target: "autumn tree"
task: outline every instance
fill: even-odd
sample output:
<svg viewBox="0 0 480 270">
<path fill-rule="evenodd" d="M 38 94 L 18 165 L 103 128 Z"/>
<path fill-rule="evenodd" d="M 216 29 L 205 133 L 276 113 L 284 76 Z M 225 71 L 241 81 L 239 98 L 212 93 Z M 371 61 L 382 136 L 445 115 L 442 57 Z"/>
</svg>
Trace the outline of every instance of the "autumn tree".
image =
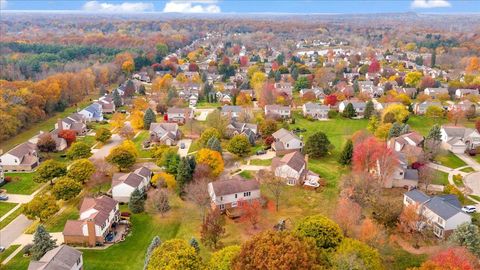
<svg viewBox="0 0 480 270">
<path fill-rule="evenodd" d="M 362 221 L 357 234 L 357 238 L 361 241 L 366 243 L 370 245 L 379 245 L 383 244 L 384 240 L 384 236 L 382 233 L 382 227 L 379 225 L 375 223 L 375 221 L 368 217 Z"/>
<path fill-rule="evenodd" d="M 221 139 L 222 135 L 218 129 L 211 127 L 209 127 L 203 131 L 198 141 L 199 144 L 203 146 L 206 146 L 209 140 L 213 137 L 217 138 L 219 140 Z"/>
<path fill-rule="evenodd" d="M 51 134 L 49 133 L 45 133 L 41 135 L 40 134 L 37 144 L 38 149 L 42 152 L 48 153 L 53 152 L 56 150 L 56 143 Z"/>
<path fill-rule="evenodd" d="M 450 122 L 453 122 L 456 127 L 458 123 L 459 122 L 465 118 L 465 113 L 462 109 L 457 108 L 450 110 L 447 114 L 447 116 Z"/>
<path fill-rule="evenodd" d="M 452 235 L 450 236 L 449 241 L 457 245 L 466 247 L 467 249 L 475 255 L 480 258 L 480 230 L 478 226 L 474 224 L 470 223 L 464 223 L 456 228 Z"/>
<path fill-rule="evenodd" d="M 237 245 L 232 245 L 234 246 L 229 246 L 225 247 L 220 250 L 213 253 L 210 260 L 208 264 L 208 269 L 213 270 L 232 270 L 234 260 L 238 255 L 240 253 L 241 247 Z"/>
<path fill-rule="evenodd" d="M 67 176 L 78 181 L 79 182 L 83 184 L 91 178 L 96 169 L 94 164 L 89 160 L 87 159 L 79 159 L 75 161 L 68 167 Z"/>
<path fill-rule="evenodd" d="M 388 122 L 393 123 L 393 121 L 391 122 L 391 121 L 387 119 L 387 115 L 390 114 L 393 116 L 393 120 L 397 122 L 400 123 L 404 123 L 408 118 L 410 114 L 403 104 L 392 104 L 385 108 L 382 112 L 382 122 L 384 123 L 388 123 Z"/>
<path fill-rule="evenodd" d="M 132 112 L 130 116 L 130 123 L 133 128 L 137 130 L 143 129 L 144 127 L 144 120 L 143 122 L 144 113 L 140 111 L 136 110 Z"/>
<path fill-rule="evenodd" d="M 83 142 L 74 142 L 69 149 L 66 154 L 68 159 L 72 160 L 88 158 L 92 155 L 90 146 Z"/>
<path fill-rule="evenodd" d="M 344 237 L 341 229 L 338 224 L 326 217 L 322 215 L 315 215 L 306 217 L 296 224 L 294 231 L 297 235 L 304 237 L 312 238 L 315 242 L 318 249 L 331 250 L 335 249 L 342 241 Z"/>
<path fill-rule="evenodd" d="M 430 259 L 426 261 L 419 267 L 412 269 L 415 270 L 472 270 L 479 269 L 480 265 L 477 258 L 464 248 L 454 247 L 441 251 Z"/>
<path fill-rule="evenodd" d="M 193 247 L 190 246 L 185 240 L 177 239 L 171 239 L 163 243 L 158 247 L 154 249 L 152 253 L 148 263 L 147 270 L 179 269 L 201 269 L 202 264 L 201 259 Z"/>
<path fill-rule="evenodd" d="M 59 177 L 63 176 L 67 173 L 66 165 L 60 162 L 51 159 L 44 162 L 39 165 L 33 178 L 34 182 L 40 183 L 44 183 L 45 182 L 50 181 L 50 185 L 53 185 L 53 179 Z"/>
<path fill-rule="evenodd" d="M 430 106 L 428 106 L 426 110 L 425 115 L 426 116 L 430 118 L 437 119 L 443 118 L 444 116 L 444 110 L 440 106 L 432 105 Z"/>
<path fill-rule="evenodd" d="M 62 199 L 63 200 L 68 200 L 75 197 L 80 193 L 82 189 L 82 185 L 77 181 L 69 177 L 59 177 L 55 182 L 55 184 L 52 189 L 52 193 L 58 200 Z"/>
<path fill-rule="evenodd" d="M 60 130 L 58 134 L 59 137 L 65 139 L 65 140 L 69 146 L 74 142 L 75 142 L 76 138 L 76 132 L 73 130 Z"/>
<path fill-rule="evenodd" d="M 151 184 L 155 187 L 164 188 L 165 186 L 168 190 L 172 191 L 176 189 L 177 183 L 174 175 L 165 172 L 161 172 L 154 175 L 151 180 Z"/>
<path fill-rule="evenodd" d="M 111 138 L 112 134 L 110 130 L 106 128 L 102 127 L 98 129 L 97 129 L 95 137 L 96 141 L 103 143 L 105 143 Z"/>
<path fill-rule="evenodd" d="M 23 213 L 30 219 L 34 219 L 38 218 L 42 221 L 48 220 L 52 216 L 57 213 L 60 209 L 56 202 L 56 200 L 53 195 L 47 194 L 43 194 L 40 196 L 36 196 L 29 202 L 24 205 L 23 209 Z"/>
<path fill-rule="evenodd" d="M 333 260 L 333 265 L 335 269 L 364 269 L 379 270 L 384 269 L 381 258 L 379 252 L 375 249 L 357 240 L 349 238 L 345 238 L 342 242 L 338 247 L 335 253 Z"/>
<path fill-rule="evenodd" d="M 225 221 L 219 209 L 215 208 L 210 210 L 205 218 L 202 223 L 201 230 L 201 240 L 205 245 L 210 247 L 216 249 L 221 238 L 225 233 Z"/>
<path fill-rule="evenodd" d="M 122 126 L 118 132 L 118 134 L 123 138 L 129 140 L 133 139 L 134 135 L 135 137 L 135 132 L 131 126 L 132 125 L 124 125 L 123 128 Z"/>
<path fill-rule="evenodd" d="M 116 129 L 120 129 L 123 127 L 124 127 L 126 119 L 126 115 L 122 113 L 117 112 L 112 115 L 110 122 L 113 128 Z"/>
<path fill-rule="evenodd" d="M 418 231 L 419 227 L 418 228 L 420 220 L 421 222 L 421 217 L 418 213 L 418 209 L 416 205 L 412 204 L 413 205 L 406 206 L 404 207 L 402 212 L 399 217 L 398 227 L 399 231 L 400 231 L 410 236 L 414 233 Z"/>
<path fill-rule="evenodd" d="M 118 146 L 111 150 L 109 154 L 106 158 L 106 159 L 109 163 L 113 164 L 118 167 L 119 170 L 125 169 L 129 168 L 134 165 L 136 161 L 136 155 L 124 147 Z"/>
<path fill-rule="evenodd" d="M 227 147 L 227 150 L 232 153 L 239 156 L 245 156 L 249 154 L 250 153 L 251 145 L 248 139 L 245 135 L 241 134 L 237 134 L 239 135 L 236 135 L 231 139 L 230 140 Z"/>
<path fill-rule="evenodd" d="M 148 212 L 153 213 L 160 213 L 162 217 L 164 214 L 170 210 L 169 198 L 168 193 L 165 189 L 157 189 L 150 193 L 149 194 L 146 201 L 146 208 Z"/>
<path fill-rule="evenodd" d="M 342 228 L 345 235 L 349 236 L 353 236 L 356 227 L 359 223 L 361 215 L 362 209 L 360 205 L 354 202 L 347 197 L 343 196 L 339 200 L 336 210 L 335 220 L 337 221 L 338 225 Z"/>
<path fill-rule="evenodd" d="M 205 211 L 210 205 L 211 201 L 208 189 L 208 184 L 209 182 L 207 177 L 195 177 L 193 181 L 187 184 L 185 188 L 184 187 L 185 198 L 201 208 L 202 220 L 204 220 L 205 216 Z"/>
<path fill-rule="evenodd" d="M 260 200 L 254 200 L 250 201 L 242 201 L 238 204 L 240 204 L 240 208 L 241 214 L 240 220 L 244 222 L 248 223 L 253 227 L 251 228 L 256 229 L 261 217 L 260 218 L 261 210 L 261 205 L 259 201 Z"/>
<path fill-rule="evenodd" d="M 212 172 L 212 175 L 215 177 L 219 176 L 223 171 L 224 167 L 224 162 L 222 157 L 220 153 L 206 148 L 202 148 L 204 149 L 199 150 L 196 155 L 196 160 L 197 164 L 203 164 L 207 165 L 211 168 Z"/>
<path fill-rule="evenodd" d="M 476 74 L 480 73 L 480 58 L 477 56 L 473 56 L 475 57 L 471 57 L 467 66 L 465 70 L 466 73 L 471 74 Z"/>
<path fill-rule="evenodd" d="M 325 96 L 324 100 L 324 104 L 327 105 L 334 106 L 338 102 L 337 95 L 332 94 L 330 95 Z"/>
<path fill-rule="evenodd" d="M 278 130 L 278 126 L 276 121 L 273 119 L 265 119 L 265 120 L 261 122 L 259 126 L 259 130 L 262 135 L 263 138 L 265 138 L 272 135 L 272 134 Z"/>
<path fill-rule="evenodd" d="M 266 189 L 273 197 L 274 198 L 276 211 L 278 212 L 280 203 L 280 200 L 284 191 L 285 182 L 280 178 L 274 175 L 271 171 L 262 170 L 257 173 L 257 179 L 259 179 L 264 185 Z"/>
</svg>

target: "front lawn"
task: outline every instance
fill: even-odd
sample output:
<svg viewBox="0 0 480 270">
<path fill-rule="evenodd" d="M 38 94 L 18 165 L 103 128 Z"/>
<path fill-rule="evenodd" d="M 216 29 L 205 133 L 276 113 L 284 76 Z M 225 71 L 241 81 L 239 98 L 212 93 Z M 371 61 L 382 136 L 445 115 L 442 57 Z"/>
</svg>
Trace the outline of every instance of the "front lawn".
<svg viewBox="0 0 480 270">
<path fill-rule="evenodd" d="M 265 166 L 270 166 L 272 162 L 272 159 L 251 159 L 250 161 L 250 165 Z"/>
<path fill-rule="evenodd" d="M 12 179 L 12 181 L 5 184 L 2 188 L 7 190 L 7 193 L 16 194 L 30 195 L 31 194 L 39 188 L 41 184 L 39 183 L 34 182 L 33 179 L 34 173 L 6 173 L 5 176 L 10 176 Z"/>
<path fill-rule="evenodd" d="M 134 143 L 137 149 L 140 158 L 150 158 L 151 156 L 151 152 L 147 149 L 143 149 L 143 143 L 149 136 L 149 132 L 145 130 L 144 131 L 140 131 L 140 132 L 133 140 Z"/>
<path fill-rule="evenodd" d="M 436 170 L 438 171 L 435 171 L 435 177 L 433 181 L 432 180 L 432 184 L 441 185 L 445 185 L 449 184 L 448 177 L 448 173 L 447 173 L 440 171 Z"/>
<path fill-rule="evenodd" d="M 67 221 L 68 220 L 77 220 L 79 217 L 79 212 L 76 206 L 72 206 L 69 205 L 60 213 L 54 216 L 48 220 L 45 224 L 45 228 L 46 228 L 48 232 L 62 232 Z"/>
<path fill-rule="evenodd" d="M 467 167 L 460 170 L 463 172 L 470 173 L 471 172 L 475 172 L 475 170 L 474 169 L 470 167 Z"/>
<path fill-rule="evenodd" d="M 253 179 L 255 176 L 256 172 L 254 171 L 245 170 L 238 174 L 241 176 L 246 179 Z"/>
<path fill-rule="evenodd" d="M 0 262 L 2 262 L 16 250 L 20 245 L 11 245 L 11 246 L 6 249 L 6 250 L 1 253 L 0 254 Z"/>
<path fill-rule="evenodd" d="M 446 119 L 436 119 L 418 115 L 410 115 L 409 119 L 407 123 L 410 127 L 411 129 L 416 131 L 423 135 L 423 136 L 427 136 L 430 130 L 433 125 L 437 124 L 440 126 L 448 122 Z"/>
<path fill-rule="evenodd" d="M 23 270 L 28 269 L 28 267 L 30 262 L 30 258 L 28 257 L 24 257 L 22 251 L 20 251 L 17 255 L 10 260 L 6 265 L 2 265 L 2 267 L 0 267 L 0 269 L 17 270 Z"/>
<path fill-rule="evenodd" d="M 16 203 L 4 202 L 0 202 L 0 217 L 2 217 L 11 210 L 17 205 Z"/>
<path fill-rule="evenodd" d="M 76 138 L 76 142 L 82 142 L 86 144 L 91 147 L 96 143 L 95 136 L 92 136 L 88 135 L 86 136 L 78 137 Z"/>
<path fill-rule="evenodd" d="M 440 154 L 435 159 L 435 161 L 439 164 L 453 169 L 468 165 L 466 163 L 454 154 L 452 152 L 448 151 L 448 152 Z"/>
</svg>

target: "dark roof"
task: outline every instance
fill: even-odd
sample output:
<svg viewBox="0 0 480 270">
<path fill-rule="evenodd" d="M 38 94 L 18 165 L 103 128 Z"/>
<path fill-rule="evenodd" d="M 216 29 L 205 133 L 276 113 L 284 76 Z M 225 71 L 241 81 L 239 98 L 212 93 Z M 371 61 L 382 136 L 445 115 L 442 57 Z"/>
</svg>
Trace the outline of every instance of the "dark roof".
<svg viewBox="0 0 480 270">
<path fill-rule="evenodd" d="M 29 266 L 28 270 L 63 270 L 63 269 L 67 270 L 71 269 L 77 263 L 78 259 L 82 256 L 81 252 L 73 248 L 66 245 L 62 245 L 49 251 L 38 261 L 32 261 Z"/>
<path fill-rule="evenodd" d="M 441 196 L 436 196 L 432 198 L 432 199 L 425 203 L 425 207 L 429 209 L 436 214 L 446 220 L 461 212 L 460 208 L 455 205 L 460 205 L 459 201 L 457 204 L 454 200 L 458 201 L 456 197 L 456 195 L 454 199 L 450 197 L 445 198 Z M 451 203 L 453 202 L 454 204 Z"/>
<path fill-rule="evenodd" d="M 282 157 L 280 161 L 281 163 L 286 165 L 298 172 L 301 172 L 302 168 L 306 165 L 304 157 L 300 152 L 296 151 L 295 152 L 289 153 Z"/>
<path fill-rule="evenodd" d="M 147 178 L 151 176 L 152 172 L 151 170 L 143 166 L 139 168 L 134 171 L 137 174 Z"/>
<path fill-rule="evenodd" d="M 8 153 L 21 159 L 31 151 L 35 151 L 37 148 L 35 144 L 29 142 L 25 142 L 16 146 L 15 148 L 11 149 Z"/>
<path fill-rule="evenodd" d="M 240 177 L 235 177 L 228 180 L 220 180 L 210 183 L 212 186 L 216 196 L 220 196 L 238 193 L 247 191 L 258 190 L 259 188 L 259 183 L 255 180 L 245 180 Z"/>
<path fill-rule="evenodd" d="M 419 190 L 418 189 L 414 189 L 405 193 L 404 195 L 410 198 L 416 202 L 419 203 L 423 203 L 429 200 L 430 198 L 430 197 Z"/>
<path fill-rule="evenodd" d="M 89 218 L 93 218 L 96 224 L 101 226 L 109 216 L 110 212 L 114 210 L 118 203 L 117 201 L 107 196 L 102 196 L 98 198 L 84 198 L 84 199 L 80 208 L 80 214 L 92 208 L 98 211 L 97 213 L 91 215 Z"/>
</svg>

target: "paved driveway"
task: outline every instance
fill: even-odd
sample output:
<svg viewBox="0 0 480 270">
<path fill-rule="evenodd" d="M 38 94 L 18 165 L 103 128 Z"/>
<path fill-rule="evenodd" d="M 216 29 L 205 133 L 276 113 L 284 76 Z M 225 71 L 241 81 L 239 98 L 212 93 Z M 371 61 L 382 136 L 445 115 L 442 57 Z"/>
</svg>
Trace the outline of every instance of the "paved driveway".
<svg viewBox="0 0 480 270">
<path fill-rule="evenodd" d="M 208 115 L 209 114 L 215 110 L 214 108 L 210 108 L 208 109 L 194 109 L 195 113 L 197 113 L 199 112 L 200 114 L 194 118 L 198 121 L 206 121 L 206 119 Z"/>
<path fill-rule="evenodd" d="M 177 143 L 178 147 L 178 153 L 180 156 L 181 157 L 186 157 L 188 155 L 188 151 L 192 143 L 192 140 L 190 139 L 182 139 Z M 183 149 L 180 147 L 182 143 L 185 144 L 185 148 Z"/>
<path fill-rule="evenodd" d="M 472 193 L 476 195 L 480 196 L 480 172 L 475 172 L 466 176 L 464 180 L 466 185 L 470 188 L 472 189 Z"/>
<path fill-rule="evenodd" d="M 31 225 L 34 221 L 28 220 L 23 214 L 19 215 L 19 216 L 3 229 L 0 232 L 0 245 L 5 247 L 8 248 L 17 238 L 21 236 L 27 227 Z"/>
<path fill-rule="evenodd" d="M 93 154 L 92 157 L 90 157 L 91 160 L 102 159 L 106 157 L 110 152 L 110 150 L 121 143 L 123 139 L 122 139 L 120 135 L 116 134 L 113 134 L 109 142 L 101 147 L 100 149 L 96 149 L 92 150 Z"/>
</svg>

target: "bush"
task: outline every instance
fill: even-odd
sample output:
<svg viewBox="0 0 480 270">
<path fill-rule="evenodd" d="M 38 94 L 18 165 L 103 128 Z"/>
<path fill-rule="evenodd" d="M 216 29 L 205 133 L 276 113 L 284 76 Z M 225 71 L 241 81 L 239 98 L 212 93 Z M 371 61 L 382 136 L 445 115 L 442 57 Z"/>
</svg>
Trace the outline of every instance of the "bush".
<svg viewBox="0 0 480 270">
<path fill-rule="evenodd" d="M 25 255 L 28 256 L 30 256 L 31 252 L 31 247 L 32 249 L 33 244 L 28 244 L 24 246 L 21 252 Z"/>
<path fill-rule="evenodd" d="M 338 116 L 338 112 L 335 110 L 329 110 L 328 113 L 328 118 L 331 119 L 336 118 Z"/>
<path fill-rule="evenodd" d="M 5 182 L 8 183 L 12 181 L 12 177 L 10 176 L 6 176 L 4 179 Z"/>
</svg>

